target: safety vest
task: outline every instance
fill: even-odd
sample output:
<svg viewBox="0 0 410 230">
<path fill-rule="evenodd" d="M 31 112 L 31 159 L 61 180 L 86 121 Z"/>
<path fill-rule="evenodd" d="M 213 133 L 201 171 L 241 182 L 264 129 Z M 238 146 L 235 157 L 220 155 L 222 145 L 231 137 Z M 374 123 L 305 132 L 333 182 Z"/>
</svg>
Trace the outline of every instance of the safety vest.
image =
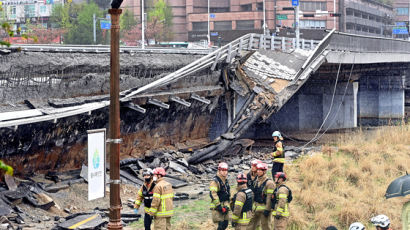
<svg viewBox="0 0 410 230">
<path fill-rule="evenodd" d="M 254 201 L 258 203 L 261 203 L 266 204 L 266 196 L 263 192 L 264 188 L 265 187 L 267 182 L 270 179 L 266 179 L 261 185 L 262 186 L 258 186 L 257 183 L 255 184 L 254 197 Z"/>
<path fill-rule="evenodd" d="M 277 156 L 274 157 L 273 162 L 280 163 L 285 163 L 285 156 L 284 145 L 282 141 L 281 140 L 277 140 L 279 141 L 274 142 L 274 147 L 273 152 L 276 152 L 277 150 L 276 144 L 280 142 L 282 143 L 282 145 L 283 151 L 281 155 Z"/>
<path fill-rule="evenodd" d="M 252 208 L 253 203 L 254 195 L 251 189 L 247 188 L 239 191 L 245 193 L 246 197 L 246 200 L 244 204 L 243 205 L 241 213 L 242 214 L 251 210 Z M 236 199 L 237 194 L 235 194 L 233 198 L 233 202 L 235 205 Z"/>
<path fill-rule="evenodd" d="M 257 178 L 259 177 L 255 176 L 255 177 L 252 181 L 252 178 L 251 173 L 253 172 L 249 172 L 247 175 L 247 187 L 253 191 L 254 193 L 255 186 L 257 183 Z"/>
<path fill-rule="evenodd" d="M 289 216 L 289 212 L 288 205 L 292 200 L 293 199 L 291 190 L 286 185 L 282 184 L 274 190 L 274 196 L 273 194 L 274 200 L 272 200 L 272 207 L 274 210 L 271 214 L 275 216 L 278 215 L 285 217 L 287 217 Z M 280 198 L 287 199 L 284 209 L 279 207 L 277 208 L 275 207 L 277 204 Z M 281 187 L 285 187 L 288 191 L 288 195 L 284 194 L 278 194 L 279 190 Z"/>
<path fill-rule="evenodd" d="M 151 206 L 152 201 L 153 197 L 153 190 L 155 186 L 155 184 L 153 181 L 152 184 L 149 190 L 148 189 L 144 184 L 142 194 L 144 198 L 144 205 L 146 208 L 150 208 Z"/>
<path fill-rule="evenodd" d="M 230 187 L 228 182 L 226 179 L 225 183 L 217 176 L 216 176 L 212 179 L 219 184 L 219 191 L 217 191 L 217 194 L 220 202 L 229 201 L 230 201 Z M 213 191 L 210 191 L 210 196 L 213 201 L 212 192 Z"/>
</svg>

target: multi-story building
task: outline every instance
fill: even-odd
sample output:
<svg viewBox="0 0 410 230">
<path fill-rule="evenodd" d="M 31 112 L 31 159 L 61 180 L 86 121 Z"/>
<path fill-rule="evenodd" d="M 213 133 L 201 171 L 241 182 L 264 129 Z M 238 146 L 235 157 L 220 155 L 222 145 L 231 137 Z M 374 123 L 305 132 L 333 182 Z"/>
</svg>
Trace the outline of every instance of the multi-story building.
<svg viewBox="0 0 410 230">
<path fill-rule="evenodd" d="M 393 5 L 395 13 L 395 25 L 399 26 L 401 25 L 405 25 L 408 27 L 410 19 L 410 10 L 409 12 L 410 5 L 410 1 L 408 0 L 394 0 Z M 408 34 L 395 34 L 394 37 L 397 38 L 409 39 L 409 34 L 407 33 Z M 408 28 L 407 27 L 407 31 L 408 33 Z"/>
<path fill-rule="evenodd" d="M 49 20 L 52 10 L 53 4 L 57 3 L 61 3 L 61 0 L 1 0 L 3 9 L 3 14 L 1 19 L 10 22 L 13 26 L 15 31 L 19 26 L 23 33 L 26 29 L 26 23 L 37 24 L 42 24 L 44 28 L 48 28 L 49 24 Z"/>
<path fill-rule="evenodd" d="M 346 32 L 374 36 L 384 36 L 391 37 L 392 33 L 392 26 L 394 19 L 394 11 L 392 6 L 386 5 L 374 0 L 300 0 L 300 21 L 299 25 L 302 30 L 302 37 L 311 35 L 320 34 L 311 30 L 335 29 Z M 217 42 L 219 38 L 226 42 L 234 39 L 244 34 L 251 32 L 256 32 L 260 33 L 263 31 L 264 17 L 263 6 L 265 2 L 265 15 L 266 28 L 272 33 L 279 30 L 284 31 L 290 31 L 290 35 L 294 34 L 293 30 L 295 23 L 295 11 L 288 8 L 292 6 L 291 0 L 209 0 L 211 41 Z M 173 15 L 173 24 L 174 40 L 183 41 L 187 41 L 206 40 L 208 32 L 208 0 L 167 0 L 168 4 L 172 7 Z M 140 0 L 124 0 L 124 7 L 134 9 L 134 15 L 140 16 Z M 330 13 L 341 13 L 340 17 L 333 17 Z M 407 0 L 395 0 L 398 1 L 409 1 Z"/>
</svg>

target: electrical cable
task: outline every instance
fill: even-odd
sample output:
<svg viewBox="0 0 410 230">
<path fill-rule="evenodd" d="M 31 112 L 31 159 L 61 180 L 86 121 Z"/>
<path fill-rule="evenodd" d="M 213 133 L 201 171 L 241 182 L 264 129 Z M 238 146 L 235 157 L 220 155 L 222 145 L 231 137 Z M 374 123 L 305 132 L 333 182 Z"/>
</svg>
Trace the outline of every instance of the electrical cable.
<svg viewBox="0 0 410 230">
<path fill-rule="evenodd" d="M 304 148 L 315 140 L 323 127 L 329 116 L 331 112 L 333 106 L 335 94 L 336 94 L 337 85 L 340 72 L 342 62 L 340 60 L 338 70 L 336 77 L 336 79 L 335 83 L 333 93 L 329 110 L 322 123 L 315 135 L 311 140 L 301 147 L 299 147 L 299 149 L 303 149 Z"/>
<path fill-rule="evenodd" d="M 320 131 L 320 128 L 316 134 L 316 136 L 310 141 L 301 147 L 298 148 L 301 149 L 305 147 L 311 143 L 320 139 L 329 129 L 333 124 L 335 122 L 336 116 L 336 115 L 335 115 L 330 122 L 330 123 L 328 126 L 318 138 L 317 135 Z M 347 92 L 348 87 L 351 79 L 352 73 L 355 63 L 355 55 L 353 61 L 353 62 L 349 76 L 344 92 L 340 103 L 337 109 L 336 114 L 340 111 L 341 105 L 343 104 L 345 96 Z M 328 114 L 330 114 L 331 108 L 330 109 Z M 324 120 L 323 125 L 325 122 Z"/>
</svg>

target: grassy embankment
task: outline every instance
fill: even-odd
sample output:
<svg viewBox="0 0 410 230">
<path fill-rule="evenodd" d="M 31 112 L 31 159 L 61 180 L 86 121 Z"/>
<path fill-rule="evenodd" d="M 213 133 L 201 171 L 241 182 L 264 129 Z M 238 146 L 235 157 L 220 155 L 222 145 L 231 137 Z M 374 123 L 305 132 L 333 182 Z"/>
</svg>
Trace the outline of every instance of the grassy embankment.
<svg viewBox="0 0 410 230">
<path fill-rule="evenodd" d="M 291 216 L 288 229 L 295 230 L 311 230 L 322 229 L 329 225 L 334 225 L 341 229 L 347 229 L 352 222 L 360 221 L 372 229 L 369 220 L 372 216 L 383 213 L 391 217 L 393 229 L 401 229 L 400 219 L 402 204 L 410 199 L 409 197 L 394 198 L 386 200 L 384 195 L 388 185 L 396 178 L 405 174 L 406 170 L 410 171 L 410 125 L 394 127 L 383 127 L 371 133 L 359 131 L 342 136 L 338 142 L 332 145 L 324 146 L 322 152 L 316 153 L 311 156 L 304 156 L 285 166 L 285 170 L 289 177 L 288 185 L 293 189 L 294 201 L 290 204 Z M 188 204 L 179 206 L 176 210 L 176 215 L 172 220 L 174 229 L 195 229 L 206 230 L 213 229 L 209 208 L 209 196 L 201 200 L 195 201 Z M 142 229 L 142 221 L 132 224 L 137 229 Z"/>
</svg>

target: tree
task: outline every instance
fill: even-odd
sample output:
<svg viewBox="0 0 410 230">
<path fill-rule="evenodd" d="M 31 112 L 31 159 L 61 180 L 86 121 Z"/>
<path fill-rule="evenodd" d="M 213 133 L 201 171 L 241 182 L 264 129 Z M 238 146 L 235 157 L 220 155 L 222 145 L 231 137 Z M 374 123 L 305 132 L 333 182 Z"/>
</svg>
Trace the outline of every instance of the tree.
<svg viewBox="0 0 410 230">
<path fill-rule="evenodd" d="M 2 46 L 4 45 L 8 47 L 10 46 L 10 43 L 7 41 L 3 40 L 4 37 L 5 38 L 13 36 L 14 32 L 11 29 L 11 28 L 10 24 L 2 20 L 0 22 L 2 30 L 0 30 L 0 36 L 2 39 L 1 38 L 0 41 L 0 46 Z M 2 2 L 0 0 L 0 13 L 3 14 Z"/>
<path fill-rule="evenodd" d="M 171 40 L 173 36 L 172 29 L 172 20 L 173 16 L 171 7 L 163 0 L 159 0 L 154 4 L 154 8 L 148 12 L 148 22 L 152 24 L 152 26 L 157 27 L 162 27 L 162 30 L 158 33 L 153 34 L 153 38 L 155 38 L 155 40 Z M 147 32 L 149 29 L 153 30 L 157 30 L 154 28 L 148 28 L 147 26 Z"/>
<path fill-rule="evenodd" d="M 121 31 L 127 31 L 133 29 L 134 26 L 136 26 L 138 22 L 137 21 L 134 17 L 134 16 L 133 12 L 127 9 L 126 9 L 124 13 L 120 15 L 120 25 Z"/>
<path fill-rule="evenodd" d="M 72 25 L 65 38 L 65 42 L 69 44 L 94 44 L 93 37 L 93 14 L 95 14 L 97 18 L 103 17 L 103 13 L 94 2 L 92 2 L 88 4 L 81 4 L 81 8 L 78 14 L 77 19 Z M 96 43 L 101 43 L 102 39 L 102 32 L 101 28 L 97 24 L 96 29 Z"/>
</svg>

